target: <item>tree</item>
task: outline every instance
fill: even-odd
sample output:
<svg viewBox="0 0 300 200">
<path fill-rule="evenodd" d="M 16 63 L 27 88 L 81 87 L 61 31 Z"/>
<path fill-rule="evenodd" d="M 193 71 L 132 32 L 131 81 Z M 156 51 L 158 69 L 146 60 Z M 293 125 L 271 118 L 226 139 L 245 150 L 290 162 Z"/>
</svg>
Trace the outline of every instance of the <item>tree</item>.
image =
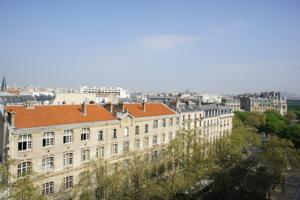
<svg viewBox="0 0 300 200">
<path fill-rule="evenodd" d="M 297 116 L 295 112 L 293 111 L 288 111 L 286 115 L 285 116 L 289 121 L 293 121 L 293 120 L 297 119 Z"/>
<path fill-rule="evenodd" d="M 292 169 L 298 168 L 300 159 L 299 158 L 299 152 L 297 152 L 293 145 L 291 141 L 284 139 L 282 139 L 276 136 L 273 136 L 265 143 L 263 147 L 263 151 L 260 157 L 260 164 L 268 169 L 268 172 L 272 175 L 274 180 L 273 182 L 274 186 L 281 184 L 282 186 L 282 190 L 284 193 L 284 173 Z"/>
<path fill-rule="evenodd" d="M 33 173 L 17 178 L 17 180 L 15 182 L 10 185 L 9 192 L 9 196 L 11 199 L 18 200 L 28 200 L 37 199 L 41 200 L 46 199 L 44 195 L 43 196 L 39 187 L 38 187 L 34 184 L 36 180 L 32 174 Z"/>
</svg>

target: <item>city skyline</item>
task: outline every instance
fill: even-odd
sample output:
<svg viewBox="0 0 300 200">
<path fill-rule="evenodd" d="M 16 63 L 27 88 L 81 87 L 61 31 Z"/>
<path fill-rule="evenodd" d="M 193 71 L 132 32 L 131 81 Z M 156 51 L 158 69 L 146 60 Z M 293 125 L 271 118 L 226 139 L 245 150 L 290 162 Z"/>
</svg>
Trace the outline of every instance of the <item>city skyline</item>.
<svg viewBox="0 0 300 200">
<path fill-rule="evenodd" d="M 39 85 L 46 87 L 64 87 L 78 88 L 83 85 L 96 86 L 119 86 L 133 92 L 140 91 L 165 91 L 176 89 L 183 91 L 187 89 L 211 93 L 228 94 L 274 90 L 300 94 L 300 67 L 299 63 L 300 53 L 300 24 L 299 1 L 251 1 L 251 3 L 234 1 L 194 1 L 182 2 L 178 1 L 150 2 L 129 1 L 132 3 L 119 2 L 114 4 L 94 1 L 87 2 L 59 1 L 28 1 L 0 2 L 0 70 L 6 74 L 8 85 L 18 84 L 18 86 Z"/>
</svg>

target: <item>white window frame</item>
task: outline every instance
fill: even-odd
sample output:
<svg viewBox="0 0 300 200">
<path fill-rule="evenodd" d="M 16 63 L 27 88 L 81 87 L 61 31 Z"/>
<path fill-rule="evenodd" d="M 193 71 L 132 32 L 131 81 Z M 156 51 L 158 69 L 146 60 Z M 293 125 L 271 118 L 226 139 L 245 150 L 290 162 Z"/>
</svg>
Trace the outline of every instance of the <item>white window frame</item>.
<svg viewBox="0 0 300 200">
<path fill-rule="evenodd" d="M 71 129 L 67 129 L 69 130 L 64 130 L 63 141 L 64 144 L 69 144 L 73 142 L 73 130 Z"/>
<path fill-rule="evenodd" d="M 154 145 L 158 144 L 158 136 L 156 135 L 154 135 L 152 139 L 152 144 Z"/>
<path fill-rule="evenodd" d="M 82 149 L 81 152 L 81 160 L 82 162 L 86 162 L 90 160 L 90 150 L 88 149 Z"/>
<path fill-rule="evenodd" d="M 44 183 L 42 187 L 43 189 L 43 194 L 47 196 L 48 195 L 50 195 L 54 193 L 54 182 L 53 181 L 49 181 L 51 182 Z"/>
<path fill-rule="evenodd" d="M 81 141 L 88 141 L 90 137 L 90 128 L 82 128 L 81 135 Z"/>
<path fill-rule="evenodd" d="M 45 147 L 49 147 L 54 146 L 54 132 L 44 132 L 42 146 Z"/>
<path fill-rule="evenodd" d="M 32 163 L 29 161 L 24 161 L 26 162 L 22 162 L 17 165 L 17 174 L 18 176 L 22 176 L 30 173 L 30 172 L 32 168 Z"/>
<path fill-rule="evenodd" d="M 99 146 L 98 148 L 97 146 L 96 153 L 96 157 L 99 158 L 104 158 L 105 152 L 104 153 L 105 149 L 104 151 L 104 146 Z"/>
<path fill-rule="evenodd" d="M 48 156 L 50 157 L 46 157 L 42 159 L 42 169 L 45 171 L 49 171 L 54 170 L 54 156 Z"/>
<path fill-rule="evenodd" d="M 128 153 L 130 150 L 130 142 L 128 141 L 124 141 L 123 144 L 123 153 Z"/>
<path fill-rule="evenodd" d="M 153 128 L 156 129 L 158 128 L 158 120 L 154 120 L 153 123 Z"/>
<path fill-rule="evenodd" d="M 112 153 L 113 155 L 117 155 L 118 153 L 118 143 L 114 143 L 112 146 Z"/>
<path fill-rule="evenodd" d="M 117 129 L 113 129 L 113 133 L 112 137 L 113 139 L 117 139 Z"/>
<path fill-rule="evenodd" d="M 73 152 L 68 152 L 64 153 L 64 166 L 69 166 L 73 165 Z"/>
<path fill-rule="evenodd" d="M 74 187 L 73 186 L 73 176 L 68 176 L 64 178 L 65 187 L 66 189 Z"/>
<path fill-rule="evenodd" d="M 22 151 L 31 150 L 32 146 L 32 135 L 30 134 L 21 134 L 20 136 L 19 134 L 18 143 L 18 151 Z M 21 148 L 19 148 L 20 146 L 20 142 L 21 144 Z"/>
<path fill-rule="evenodd" d="M 98 135 L 98 141 L 103 141 L 104 139 L 104 135 L 103 130 L 99 130 Z"/>
</svg>

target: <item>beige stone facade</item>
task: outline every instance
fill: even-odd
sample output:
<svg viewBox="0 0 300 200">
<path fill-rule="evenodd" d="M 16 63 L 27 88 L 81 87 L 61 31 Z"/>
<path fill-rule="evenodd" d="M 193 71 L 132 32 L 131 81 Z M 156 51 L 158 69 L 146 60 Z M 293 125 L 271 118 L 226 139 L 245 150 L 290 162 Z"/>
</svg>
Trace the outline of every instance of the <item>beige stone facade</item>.
<svg viewBox="0 0 300 200">
<path fill-rule="evenodd" d="M 128 157 L 129 152 L 141 152 L 144 156 L 155 157 L 158 155 L 160 150 L 176 136 L 176 132 L 180 126 L 180 115 L 172 111 L 171 114 L 141 117 L 130 113 L 130 109 L 125 111 L 116 113 L 116 118 L 113 120 L 68 124 L 41 127 L 25 128 L 16 128 L 12 123 L 7 112 L 4 124 L 5 132 L 0 134 L 4 136 L 0 141 L 8 141 L 1 150 L 4 161 L 8 158 L 15 160 L 15 164 L 11 166 L 10 170 L 12 174 L 11 181 L 17 176 L 27 172 L 30 168 L 39 175 L 45 175 L 40 184 L 45 194 L 50 194 L 62 187 L 69 188 L 78 180 L 78 176 L 84 169 L 86 163 L 92 160 L 103 159 L 107 161 L 111 164 L 118 163 L 114 166 L 123 165 Z"/>
<path fill-rule="evenodd" d="M 227 135 L 231 134 L 233 124 L 232 120 L 234 115 L 230 109 L 226 107 L 213 104 L 205 105 L 201 105 L 188 101 L 190 102 L 177 103 L 177 111 L 181 114 L 182 128 L 185 129 L 191 129 L 195 128 L 200 130 L 200 136 L 204 142 L 208 143 L 212 143 L 218 139 L 225 137 Z"/>
</svg>

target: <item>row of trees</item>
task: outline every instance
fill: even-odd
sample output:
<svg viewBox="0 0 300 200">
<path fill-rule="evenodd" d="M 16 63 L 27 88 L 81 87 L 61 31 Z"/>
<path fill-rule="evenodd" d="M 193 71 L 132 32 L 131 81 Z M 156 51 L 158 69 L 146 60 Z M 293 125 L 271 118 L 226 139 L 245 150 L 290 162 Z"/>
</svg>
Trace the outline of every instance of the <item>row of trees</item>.
<svg viewBox="0 0 300 200">
<path fill-rule="evenodd" d="M 273 110 L 262 113 L 252 112 L 237 112 L 235 113 L 238 118 L 243 124 L 247 126 L 254 127 L 260 131 L 260 132 L 264 132 L 267 134 L 275 134 L 279 137 L 291 140 L 297 148 L 300 148 L 300 122 L 299 124 L 300 117 L 296 115 L 295 110 L 291 111 L 287 111 L 289 112 L 284 116 L 282 116 L 276 111 Z"/>
</svg>

